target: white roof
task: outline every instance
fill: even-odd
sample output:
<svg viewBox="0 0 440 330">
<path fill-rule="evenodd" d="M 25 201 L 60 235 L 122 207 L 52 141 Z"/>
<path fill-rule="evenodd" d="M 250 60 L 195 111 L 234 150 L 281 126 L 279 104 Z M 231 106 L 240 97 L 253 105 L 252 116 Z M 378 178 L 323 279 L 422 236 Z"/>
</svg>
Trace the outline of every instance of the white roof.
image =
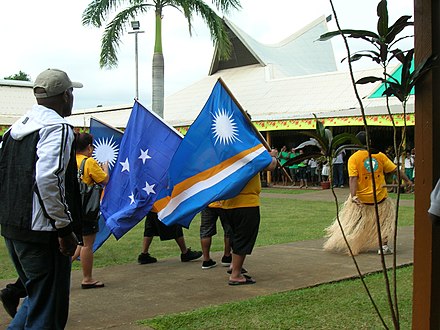
<svg viewBox="0 0 440 330">
<path fill-rule="evenodd" d="M 220 61 L 216 50 L 213 57 L 213 61 L 211 65 L 210 74 L 216 73 L 220 69 L 224 69 L 258 63 L 263 66 L 272 64 L 271 78 L 277 78 L 299 76 L 333 71 L 337 70 L 331 41 L 319 42 L 317 40 L 321 34 L 328 32 L 327 22 L 323 15 L 287 38 L 278 43 L 270 45 L 262 44 L 251 37 L 231 22 L 226 19 L 224 19 L 226 25 L 229 30 L 230 39 L 233 46 L 233 53 L 230 60 Z"/>
<path fill-rule="evenodd" d="M 174 126 L 183 126 L 190 125 L 202 109 L 219 77 L 223 80 L 242 107 L 251 114 L 253 121 L 314 118 L 313 113 L 320 117 L 326 117 L 357 116 L 361 115 L 360 107 L 354 92 L 350 77 L 348 72 L 337 72 L 280 79 L 267 79 L 271 66 L 264 67 L 255 65 L 242 68 L 225 70 L 205 78 L 165 99 L 165 120 Z M 384 98 L 368 98 L 380 84 L 357 85 L 367 115 L 387 114 Z M 355 72 L 356 79 L 367 76 L 381 76 L 383 70 L 379 68 Z M 400 102 L 395 98 L 390 98 L 390 103 L 394 113 L 402 113 Z M 414 105 L 413 96 L 408 103 L 407 113 L 414 112 Z"/>
<path fill-rule="evenodd" d="M 349 72 L 336 71 L 333 52 L 330 42 L 317 42 L 318 37 L 327 31 L 325 18 L 321 17 L 276 45 L 264 45 L 257 42 L 230 22 L 225 20 L 230 32 L 234 50 L 230 60 L 218 60 L 217 49 L 214 53 L 210 75 L 174 94 L 165 98 L 164 119 L 171 125 L 177 127 L 189 126 L 199 114 L 206 102 L 218 78 L 223 80 L 242 107 L 251 114 L 253 121 L 278 121 L 294 119 L 314 119 L 314 114 L 321 118 L 346 117 L 357 117 L 361 115 L 360 105 L 355 95 Z M 77 127 L 89 127 L 89 117 L 94 117 L 114 127 L 122 128 L 126 126 L 131 112 L 132 104 L 127 105 L 78 110 L 67 120 Z M 387 115 L 384 98 L 368 98 L 381 85 L 377 83 L 357 86 L 367 115 Z M 382 68 L 355 71 L 355 79 L 367 76 L 382 76 Z M 402 113 L 400 102 L 392 96 L 389 100 L 392 113 Z M 407 106 L 407 113 L 414 113 L 414 96 L 411 96 Z"/>
<path fill-rule="evenodd" d="M 28 110 L 35 104 L 35 98 L 33 94 L 33 86 L 32 82 L 11 80 L 4 80 L 0 79 L 0 125 L 12 125 L 17 120 Z"/>
</svg>

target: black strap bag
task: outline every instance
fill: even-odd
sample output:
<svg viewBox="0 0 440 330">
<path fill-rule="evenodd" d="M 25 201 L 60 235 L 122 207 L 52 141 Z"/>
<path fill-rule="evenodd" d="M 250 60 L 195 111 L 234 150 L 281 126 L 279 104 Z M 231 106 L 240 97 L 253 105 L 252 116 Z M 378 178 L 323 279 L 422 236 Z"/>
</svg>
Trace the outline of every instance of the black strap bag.
<svg viewBox="0 0 440 330">
<path fill-rule="evenodd" d="M 82 160 L 80 168 L 78 172 L 78 180 L 79 184 L 82 203 L 83 211 L 83 221 L 95 221 L 98 219 L 100 210 L 100 202 L 101 196 L 103 189 L 99 184 L 88 185 L 82 181 L 85 163 L 88 158 Z"/>
</svg>

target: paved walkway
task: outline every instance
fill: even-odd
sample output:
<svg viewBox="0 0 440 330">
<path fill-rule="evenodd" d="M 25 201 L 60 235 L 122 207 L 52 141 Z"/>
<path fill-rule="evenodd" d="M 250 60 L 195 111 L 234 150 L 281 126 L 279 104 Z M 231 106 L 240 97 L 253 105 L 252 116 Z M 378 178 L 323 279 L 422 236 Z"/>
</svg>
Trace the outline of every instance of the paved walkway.
<svg viewBox="0 0 440 330">
<path fill-rule="evenodd" d="M 351 258 L 347 256 L 327 253 L 322 250 L 323 239 L 313 240 L 256 248 L 251 256 L 246 261 L 246 267 L 257 281 L 255 285 L 235 287 L 228 286 L 226 268 L 220 266 L 207 270 L 201 270 L 201 260 L 182 264 L 178 258 L 159 260 L 156 264 L 140 265 L 134 263 L 125 265 L 108 267 L 94 270 L 96 277 L 104 280 L 106 285 L 103 289 L 83 290 L 76 284 L 81 282 L 81 271 L 73 271 L 70 312 L 67 329 L 143 329 L 133 323 L 137 320 L 153 317 L 157 315 L 188 311 L 204 306 L 213 305 L 312 286 L 319 284 L 355 277 L 357 274 Z M 399 265 L 411 264 L 413 260 L 413 227 L 399 228 L 397 261 Z M 374 272 L 381 269 L 380 258 L 375 252 L 360 255 L 357 259 L 363 273 Z M 326 200 L 333 201 L 331 191 L 318 191 L 294 196 L 299 199 Z M 0 308 L 0 329 L 6 328 L 9 319 L 4 310 Z M 336 189 L 342 203 L 348 193 L 348 189 Z M 220 261 L 221 253 L 213 253 L 214 260 Z M 386 260 L 390 266 L 393 258 L 387 255 Z M 286 195 L 280 194 L 280 198 L 293 198 Z M 0 285 L 4 285 L 9 281 L 1 280 Z"/>
</svg>

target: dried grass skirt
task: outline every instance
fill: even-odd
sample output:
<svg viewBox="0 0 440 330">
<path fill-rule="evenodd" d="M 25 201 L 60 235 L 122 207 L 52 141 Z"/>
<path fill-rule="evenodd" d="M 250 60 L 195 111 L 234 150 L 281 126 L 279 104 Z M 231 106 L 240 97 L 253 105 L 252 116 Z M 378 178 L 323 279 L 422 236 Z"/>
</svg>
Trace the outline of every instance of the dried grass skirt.
<svg viewBox="0 0 440 330">
<path fill-rule="evenodd" d="M 365 205 L 359 206 L 351 201 L 351 197 L 349 197 L 343 206 L 339 214 L 339 218 L 346 237 L 354 255 L 367 251 L 379 249 L 379 241 L 377 235 L 377 230 L 375 209 L 374 205 Z M 383 244 L 388 243 L 392 240 L 395 226 L 395 202 L 388 198 L 378 205 L 381 233 Z M 328 239 L 324 244 L 324 250 L 328 251 L 345 253 L 350 254 L 345 242 L 340 228 L 336 218 L 332 225 L 325 229 Z"/>
</svg>

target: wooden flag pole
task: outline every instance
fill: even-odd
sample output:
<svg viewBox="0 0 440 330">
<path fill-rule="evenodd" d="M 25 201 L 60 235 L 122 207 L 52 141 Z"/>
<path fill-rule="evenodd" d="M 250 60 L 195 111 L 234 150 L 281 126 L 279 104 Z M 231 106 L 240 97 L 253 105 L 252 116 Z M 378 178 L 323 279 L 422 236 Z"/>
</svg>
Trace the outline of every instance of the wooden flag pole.
<svg viewBox="0 0 440 330">
<path fill-rule="evenodd" d="M 265 139 L 252 122 L 247 113 L 242 107 L 230 90 L 224 82 L 220 76 L 218 80 L 241 112 L 249 124 L 250 126 L 261 142 L 270 153 L 272 149 L 269 145 Z M 287 172 L 285 168 L 283 166 L 282 167 L 277 157 L 277 162 L 278 166 L 282 169 L 287 178 L 292 182 L 293 182 L 292 178 L 290 176 Z"/>
</svg>

